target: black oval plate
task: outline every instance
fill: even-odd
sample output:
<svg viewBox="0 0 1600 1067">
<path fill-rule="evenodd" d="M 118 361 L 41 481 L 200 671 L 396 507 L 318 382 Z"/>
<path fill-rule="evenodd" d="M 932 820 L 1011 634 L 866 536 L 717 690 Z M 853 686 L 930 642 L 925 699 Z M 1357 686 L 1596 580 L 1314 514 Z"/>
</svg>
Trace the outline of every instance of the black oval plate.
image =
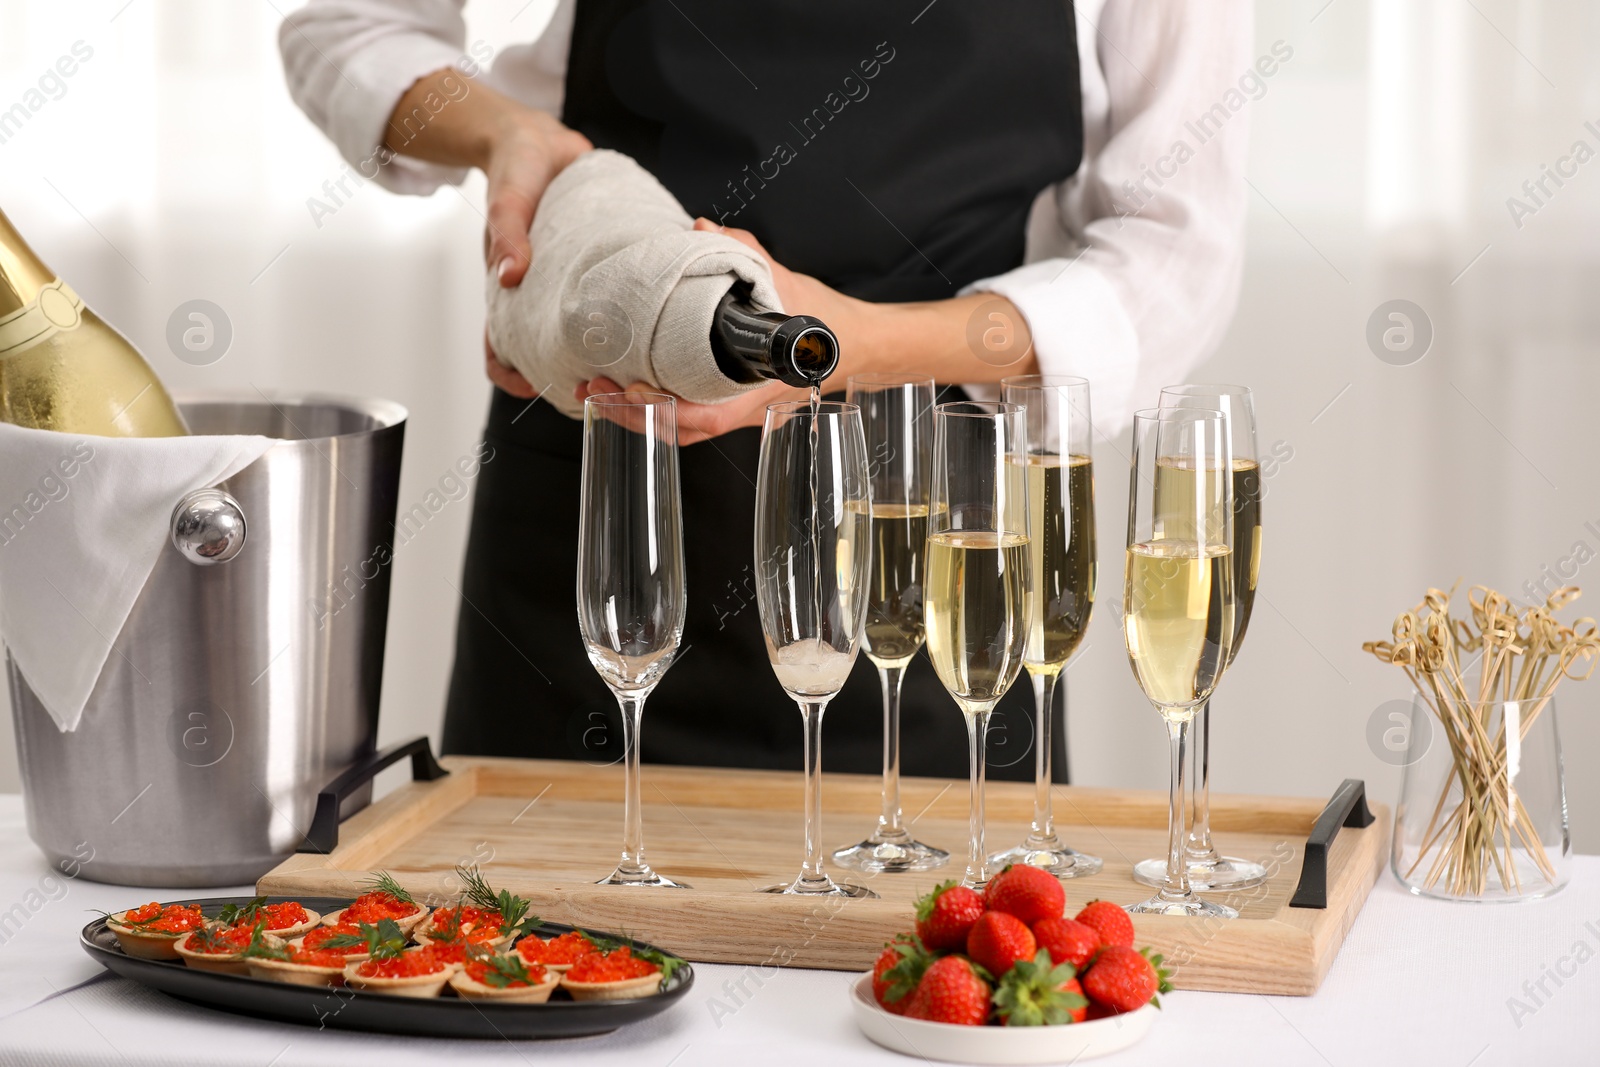
<svg viewBox="0 0 1600 1067">
<path fill-rule="evenodd" d="M 86 952 L 110 971 L 185 1001 L 230 1012 L 308 1026 L 451 1038 L 533 1038 L 585 1036 L 605 1033 L 658 1014 L 679 1002 L 694 984 L 693 966 L 678 968 L 665 991 L 640 999 L 607 1001 L 552 1000 L 541 1004 L 481 1003 L 453 997 L 422 999 L 344 988 L 305 987 L 235 975 L 211 973 L 188 968 L 180 961 L 147 960 L 126 955 L 103 917 L 85 926 L 79 941 Z M 320 897 L 268 897 L 271 904 L 293 899 L 323 914 L 346 906 L 348 899 Z M 245 904 L 249 898 L 204 898 L 167 902 L 199 905 L 210 911 L 229 903 Z M 539 931 L 567 932 L 573 927 L 548 922 Z"/>
</svg>

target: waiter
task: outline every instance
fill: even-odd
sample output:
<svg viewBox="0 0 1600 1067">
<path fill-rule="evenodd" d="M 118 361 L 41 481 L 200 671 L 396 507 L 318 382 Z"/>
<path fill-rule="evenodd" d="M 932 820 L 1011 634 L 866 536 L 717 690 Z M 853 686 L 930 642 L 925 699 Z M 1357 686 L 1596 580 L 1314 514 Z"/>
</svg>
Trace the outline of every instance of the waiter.
<svg viewBox="0 0 1600 1067">
<path fill-rule="evenodd" d="M 468 45 L 461 0 L 313 0 L 288 18 L 279 36 L 292 96 L 356 167 L 396 192 L 426 194 L 478 167 L 488 176 L 488 261 L 504 287 L 520 285 L 529 262 L 528 227 L 547 183 L 590 146 L 620 150 L 650 170 L 706 228 L 721 228 L 768 255 L 785 312 L 821 317 L 841 339 L 842 359 L 829 390 L 859 372 L 917 371 L 988 398 L 1003 375 L 1078 374 L 1091 380 L 1098 431 L 1117 435 L 1137 407 L 1211 351 L 1231 318 L 1241 270 L 1246 114 L 1229 104 L 1251 67 L 1249 0 L 1200 4 L 1122 0 L 561 0 L 538 39 L 494 52 L 481 40 Z M 443 747 L 457 753 L 608 760 L 621 753 L 612 697 L 586 659 L 574 611 L 582 430 L 488 351 L 487 372 L 495 387 L 485 434 L 497 457 L 480 475 L 469 537 Z M 764 406 L 799 394 L 777 383 L 715 406 L 680 402 L 681 470 L 689 599 L 681 653 L 650 700 L 642 756 L 657 762 L 793 769 L 800 763 L 800 723 L 769 667 L 753 591 L 754 482 Z M 960 778 L 968 772 L 965 724 L 923 655 L 905 675 L 902 754 L 905 773 Z M 825 762 L 830 769 L 873 773 L 881 767 L 881 699 L 874 672 L 864 655 L 828 713 Z M 997 711 L 989 764 L 993 777 L 1031 779 L 1032 693 L 1016 685 Z M 611 392 L 633 383 L 595 379 L 579 392 Z"/>
</svg>

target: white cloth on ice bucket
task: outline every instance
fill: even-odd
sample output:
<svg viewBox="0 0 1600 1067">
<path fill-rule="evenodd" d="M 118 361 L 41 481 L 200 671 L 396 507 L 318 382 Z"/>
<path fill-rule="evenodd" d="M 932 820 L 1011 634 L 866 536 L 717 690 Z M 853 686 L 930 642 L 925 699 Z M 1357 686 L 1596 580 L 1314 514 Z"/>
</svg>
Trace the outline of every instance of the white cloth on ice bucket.
<svg viewBox="0 0 1600 1067">
<path fill-rule="evenodd" d="M 171 515 L 179 499 L 193 490 L 215 486 L 251 464 L 276 442 L 259 436 L 197 436 L 166 438 L 115 438 L 52 432 L 0 423 L 0 640 L 45 708 L 63 731 L 74 730 L 118 636 L 162 550 L 169 547 Z"/>
<path fill-rule="evenodd" d="M 726 234 L 693 231 L 693 221 L 668 190 L 632 158 L 606 149 L 585 153 L 559 175 L 544 192 L 530 231 L 533 261 L 517 289 L 502 289 L 492 266 L 487 278 L 489 340 L 500 360 L 521 372 L 558 410 L 579 418 L 584 404 L 573 396 L 577 384 L 603 375 L 624 386 L 644 381 L 696 402 L 722 401 L 756 386 L 734 384 L 717 369 L 709 341 L 715 306 L 735 282 L 750 283 L 754 305 L 776 311 L 782 310 L 765 258 Z"/>
</svg>

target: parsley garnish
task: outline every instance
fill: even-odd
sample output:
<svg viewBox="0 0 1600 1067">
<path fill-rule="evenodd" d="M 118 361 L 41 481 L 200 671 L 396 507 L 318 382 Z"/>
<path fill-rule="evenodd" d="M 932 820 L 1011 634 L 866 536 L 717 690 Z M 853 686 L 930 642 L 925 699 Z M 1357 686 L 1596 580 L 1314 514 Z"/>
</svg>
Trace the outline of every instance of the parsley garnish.
<svg viewBox="0 0 1600 1067">
<path fill-rule="evenodd" d="M 374 959 L 398 958 L 406 948 L 407 937 L 392 919 L 383 919 L 377 924 L 359 923 L 359 933 L 353 934 L 346 933 L 333 935 L 322 946 L 330 950 L 344 948 L 365 947 L 369 956 Z"/>
</svg>

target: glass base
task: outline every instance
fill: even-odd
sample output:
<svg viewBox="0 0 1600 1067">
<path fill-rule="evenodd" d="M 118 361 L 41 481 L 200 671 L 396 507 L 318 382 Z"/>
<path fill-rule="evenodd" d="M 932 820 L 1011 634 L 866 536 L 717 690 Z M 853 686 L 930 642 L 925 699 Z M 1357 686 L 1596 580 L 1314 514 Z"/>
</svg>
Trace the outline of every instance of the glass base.
<svg viewBox="0 0 1600 1067">
<path fill-rule="evenodd" d="M 1060 879 L 1068 879 L 1096 874 L 1101 871 L 1104 862 L 1101 858 L 1079 852 L 1058 842 L 1052 846 L 1039 846 L 1030 841 L 1004 852 L 994 854 L 989 857 L 991 868 L 998 870 L 1013 864 L 1024 864 L 1042 869 Z"/>
<path fill-rule="evenodd" d="M 1196 892 L 1219 891 L 1234 891 L 1252 888 L 1264 884 L 1267 879 L 1267 871 L 1262 865 L 1236 857 L 1219 856 L 1214 860 L 1202 860 L 1190 854 L 1188 861 L 1188 875 L 1191 887 Z M 1136 882 L 1159 889 L 1166 882 L 1166 860 L 1148 859 L 1135 864 L 1133 875 Z"/>
<path fill-rule="evenodd" d="M 634 870 L 619 867 L 609 876 L 596 882 L 597 885 L 614 885 L 689 889 L 689 885 L 672 880 L 653 871 L 649 866 Z"/>
<path fill-rule="evenodd" d="M 924 871 L 941 867 L 949 863 L 949 852 L 921 843 L 902 833 L 899 837 L 885 838 L 875 835 L 855 845 L 835 851 L 832 855 L 833 862 L 842 868 L 869 873 Z"/>
<path fill-rule="evenodd" d="M 877 894 L 864 887 L 846 883 L 837 883 L 827 876 L 816 879 L 808 879 L 803 876 L 790 883 L 774 885 L 761 888 L 757 892 L 773 894 L 839 897 L 855 899 L 878 898 Z"/>
<path fill-rule="evenodd" d="M 1159 894 L 1145 901 L 1125 908 L 1130 914 L 1151 914 L 1187 917 L 1233 919 L 1238 917 L 1238 912 L 1232 908 L 1193 896 L 1186 898 L 1168 898 Z"/>
</svg>

